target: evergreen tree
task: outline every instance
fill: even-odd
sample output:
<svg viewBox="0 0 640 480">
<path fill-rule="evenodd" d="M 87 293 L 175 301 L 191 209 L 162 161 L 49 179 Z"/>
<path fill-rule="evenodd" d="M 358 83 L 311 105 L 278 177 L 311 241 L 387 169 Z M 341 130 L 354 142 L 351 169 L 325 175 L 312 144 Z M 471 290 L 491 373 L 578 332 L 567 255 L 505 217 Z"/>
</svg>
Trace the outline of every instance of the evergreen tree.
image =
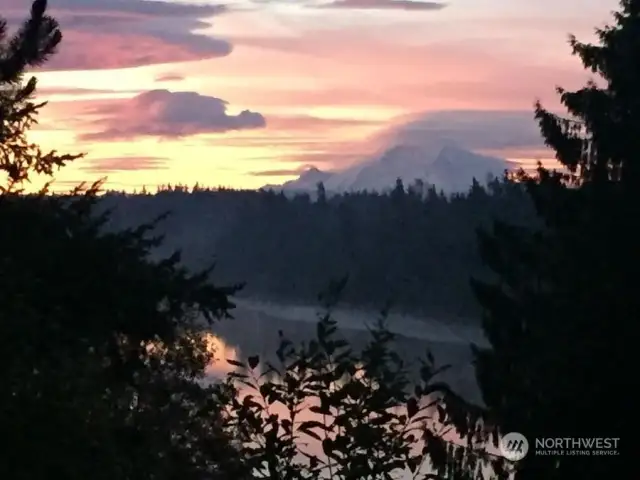
<svg viewBox="0 0 640 480">
<path fill-rule="evenodd" d="M 623 0 L 613 25 L 597 30 L 598 44 L 584 44 L 572 36 L 569 43 L 586 68 L 600 77 L 577 91 L 557 90 L 570 118 L 562 118 L 536 104 L 536 116 L 547 144 L 553 149 L 565 172 L 550 172 L 540 167 L 536 176 L 517 175 L 526 185 L 544 226 L 536 231 L 498 222 L 491 232 L 480 232 L 481 253 L 486 263 L 498 276 L 499 282 L 473 281 L 474 292 L 484 311 L 483 326 L 492 349 L 476 351 L 476 372 L 486 406 L 486 417 L 501 433 L 518 432 L 528 437 L 529 454 L 513 464 L 517 479 L 579 479 L 628 478 L 630 434 L 623 435 L 633 417 L 638 376 L 632 370 L 637 364 L 634 324 L 640 313 L 640 298 L 634 286 L 640 264 L 639 238 L 640 198 L 640 0 Z M 546 438 L 617 438 L 618 456 L 553 456 L 536 455 L 535 439 Z M 460 460 L 440 470 L 450 478 L 474 477 Z"/>
<path fill-rule="evenodd" d="M 325 205 L 327 202 L 327 196 L 324 184 L 323 182 L 319 182 L 318 181 L 316 190 L 317 202 L 318 204 Z"/>
<path fill-rule="evenodd" d="M 6 174 L 7 185 L 0 187 L 2 191 L 11 191 L 26 180 L 29 172 L 52 174 L 54 170 L 79 157 L 71 155 L 59 155 L 55 152 L 43 153 L 39 146 L 29 142 L 26 137 L 26 132 L 35 124 L 38 111 L 43 107 L 45 103 L 34 103 L 33 97 L 36 87 L 36 78 L 32 77 L 24 83 L 25 69 L 45 63 L 56 51 L 62 37 L 56 20 L 45 14 L 47 4 L 46 0 L 38 0 L 33 3 L 29 17 L 13 37 L 8 38 L 8 26 L 6 20 L 0 18 L 0 170 Z"/>
<path fill-rule="evenodd" d="M 26 69 L 46 61 L 63 38 L 55 20 L 45 14 L 47 1 L 35 0 L 29 17 L 16 35 L 8 40 L 5 21 L 0 22 L 0 167 L 8 176 L 0 194 L 0 369 L 0 431 L 6 440 L 0 455 L 0 478 L 17 479 L 65 478 L 70 479 L 209 479 L 235 456 L 219 425 L 221 413 L 210 388 L 199 385 L 211 353 L 202 331 L 206 323 L 227 314 L 232 288 L 219 288 L 207 283 L 208 271 L 193 276 L 178 267 L 179 255 L 157 262 L 149 260 L 150 249 L 160 241 L 147 236 L 152 224 L 109 234 L 103 230 L 109 216 L 95 214 L 96 186 L 64 196 L 23 194 L 22 187 L 33 173 L 49 174 L 78 156 L 42 152 L 39 146 L 28 142 L 26 136 L 42 105 L 34 102 L 35 80 L 22 81 Z M 232 464 L 224 471 L 235 471 Z"/>
</svg>

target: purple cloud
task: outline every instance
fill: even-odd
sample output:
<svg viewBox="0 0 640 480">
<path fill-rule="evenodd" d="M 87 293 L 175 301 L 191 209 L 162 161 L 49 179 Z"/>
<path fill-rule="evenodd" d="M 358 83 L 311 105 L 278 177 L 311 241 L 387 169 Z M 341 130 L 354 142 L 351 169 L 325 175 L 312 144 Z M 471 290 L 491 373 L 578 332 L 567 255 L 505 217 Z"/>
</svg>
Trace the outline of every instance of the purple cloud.
<svg viewBox="0 0 640 480">
<path fill-rule="evenodd" d="M 414 11 L 429 11 L 440 10 L 446 7 L 447 3 L 433 1 L 391 0 L 334 0 L 328 3 L 321 4 L 316 8 L 347 9 L 388 9 Z"/>
<path fill-rule="evenodd" d="M 422 147 L 433 145 L 455 144 L 471 150 L 500 150 L 524 148 L 543 148 L 544 144 L 540 131 L 531 111 L 445 110 L 414 114 L 377 135 L 382 144 L 391 145 L 398 144 Z"/>
<path fill-rule="evenodd" d="M 81 138 L 87 140 L 123 140 L 141 136 L 153 136 L 167 138 L 178 138 L 195 134 L 218 133 L 234 130 L 262 128 L 266 126 L 265 118 L 259 113 L 245 110 L 236 115 L 227 114 L 227 102 L 221 99 L 192 92 L 173 92 L 166 90 L 152 90 L 138 95 L 134 98 L 93 109 L 91 113 L 103 116 L 95 123 L 103 129 L 99 131 L 82 135 Z"/>
<path fill-rule="evenodd" d="M 153 64 L 197 60 L 228 55 L 233 48 L 227 41 L 192 32 L 198 29 L 209 27 L 210 23 L 204 20 L 225 13 L 228 9 L 222 5 L 200 5 L 144 0 L 58 0 L 50 4 L 50 13 L 60 22 L 64 37 L 58 54 L 42 69 L 56 70 L 125 68 Z M 0 10 L 10 25 L 16 25 L 27 16 L 31 0 L 0 0 Z"/>
</svg>

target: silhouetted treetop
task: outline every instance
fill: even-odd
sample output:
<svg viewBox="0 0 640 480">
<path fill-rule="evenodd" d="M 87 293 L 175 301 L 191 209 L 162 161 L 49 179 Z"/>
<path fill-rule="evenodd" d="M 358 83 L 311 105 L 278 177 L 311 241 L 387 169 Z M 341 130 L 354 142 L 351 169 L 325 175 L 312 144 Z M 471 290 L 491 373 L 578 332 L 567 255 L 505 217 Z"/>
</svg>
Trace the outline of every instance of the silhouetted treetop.
<svg viewBox="0 0 640 480">
<path fill-rule="evenodd" d="M 640 161 L 629 153 L 640 151 L 640 138 L 637 133 L 640 129 L 640 91 L 638 87 L 640 80 L 640 64 L 637 60 L 640 54 L 640 45 L 637 40 L 640 30 L 637 0 L 625 0 L 620 3 L 622 9 L 614 14 L 615 23 L 596 30 L 599 43 L 595 44 L 581 42 L 572 34 L 570 41 L 573 53 L 579 57 L 585 68 L 596 74 L 600 81 L 591 81 L 584 87 L 575 91 L 569 91 L 559 87 L 560 100 L 567 110 L 569 118 L 562 118 L 544 110 L 539 103 L 536 107 L 536 116 L 540 123 L 542 132 L 548 145 L 556 151 L 558 160 L 576 174 L 581 182 L 605 178 L 624 181 L 626 177 L 634 177 L 630 182 L 637 182 L 640 170 Z"/>
<path fill-rule="evenodd" d="M 106 231 L 109 213 L 97 210 L 99 182 L 87 188 L 80 186 L 67 195 L 24 194 L 21 186 L 37 173 L 47 174 L 79 156 L 43 152 L 39 145 L 28 142 L 27 135 L 43 105 L 34 102 L 36 81 L 21 82 L 25 69 L 45 62 L 62 39 L 55 20 L 45 14 L 46 1 L 35 1 L 29 19 L 12 39 L 7 39 L 6 21 L 0 25 L 0 169 L 8 175 L 0 190 L 0 360 L 2 384 L 0 391 L 0 430 L 9 441 L 0 452 L 0 478 L 24 479 L 73 478 L 161 480 L 215 478 L 222 464 L 233 459 L 236 451 L 220 426 L 222 407 L 213 400 L 213 389 L 196 381 L 203 379 L 212 354 L 206 335 L 210 322 L 227 316 L 236 287 L 219 287 L 213 284 L 205 264 L 189 273 L 179 265 L 179 254 L 152 260 L 150 251 L 162 242 L 150 232 L 156 223 L 151 216 L 125 229 Z"/>
<path fill-rule="evenodd" d="M 476 375 L 486 407 L 486 413 L 501 435 L 517 431 L 529 440 L 529 454 L 516 462 L 508 462 L 517 480 L 623 478 L 628 476 L 632 437 L 627 434 L 629 420 L 635 416 L 637 407 L 633 393 L 638 378 L 627 370 L 637 363 L 636 325 L 640 308 L 640 298 L 634 285 L 640 265 L 640 178 L 638 174 L 640 149 L 640 0 L 621 1 L 621 10 L 615 16 L 615 24 L 597 31 L 599 42 L 595 45 L 581 43 L 571 36 L 570 45 L 585 67 L 601 76 L 598 85 L 593 80 L 574 92 L 559 88 L 560 98 L 568 113 L 566 118 L 547 112 L 538 102 L 535 113 L 546 141 L 570 174 L 549 171 L 540 167 L 536 175 L 518 174 L 543 223 L 533 228 L 499 220 L 478 235 L 482 259 L 497 277 L 494 281 L 471 281 L 475 296 L 482 309 L 483 327 L 491 348 L 476 348 Z M 586 454 L 540 453 L 535 441 L 542 438 L 565 439 L 619 438 L 618 450 L 602 455 L 590 449 Z M 448 478 L 473 479 L 476 472 L 465 467 L 460 449 L 450 448 L 448 462 L 441 462 L 441 470 Z M 564 450 L 576 450 L 571 444 Z M 463 420 L 461 428 L 470 426 Z"/>
</svg>

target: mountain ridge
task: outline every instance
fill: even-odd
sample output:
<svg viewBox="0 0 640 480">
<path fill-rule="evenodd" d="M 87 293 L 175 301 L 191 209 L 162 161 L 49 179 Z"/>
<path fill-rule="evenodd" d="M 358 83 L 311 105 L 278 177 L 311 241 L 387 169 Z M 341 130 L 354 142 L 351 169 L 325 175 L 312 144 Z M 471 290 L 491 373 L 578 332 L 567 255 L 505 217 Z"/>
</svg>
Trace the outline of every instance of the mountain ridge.
<svg viewBox="0 0 640 480">
<path fill-rule="evenodd" d="M 506 159 L 479 154 L 453 144 L 440 145 L 435 148 L 426 148 L 413 145 L 399 144 L 389 148 L 379 155 L 363 162 L 339 171 L 325 171 L 312 166 L 301 173 L 297 179 L 290 180 L 280 185 L 266 185 L 261 188 L 293 193 L 311 193 L 316 191 L 318 183 L 322 182 L 327 192 L 335 194 L 360 191 L 385 191 L 392 188 L 399 177 L 406 185 L 419 180 L 448 194 L 466 191 L 471 185 L 474 178 L 481 183 L 491 177 L 501 176 L 512 165 Z"/>
</svg>

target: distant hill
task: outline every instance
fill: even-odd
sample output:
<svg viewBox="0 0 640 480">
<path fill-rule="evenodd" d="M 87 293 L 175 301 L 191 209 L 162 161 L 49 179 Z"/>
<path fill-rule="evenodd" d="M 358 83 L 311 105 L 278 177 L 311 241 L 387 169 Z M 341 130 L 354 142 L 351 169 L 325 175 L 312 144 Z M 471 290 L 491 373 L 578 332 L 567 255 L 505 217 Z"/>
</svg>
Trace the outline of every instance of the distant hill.
<svg viewBox="0 0 640 480">
<path fill-rule="evenodd" d="M 501 176 L 503 172 L 512 166 L 505 159 L 478 154 L 451 144 L 432 148 L 428 148 L 411 145 L 397 145 L 387 150 L 381 155 L 341 171 L 332 172 L 320 170 L 314 167 L 303 172 L 298 179 L 292 180 L 280 185 L 266 185 L 265 189 L 281 190 L 286 193 L 305 192 L 314 192 L 319 182 L 323 182 L 327 192 L 338 193 L 353 191 L 383 191 L 393 188 L 396 180 L 400 177 L 407 186 L 418 179 L 447 193 L 466 192 L 475 177 L 482 184 L 490 176 Z"/>
</svg>

